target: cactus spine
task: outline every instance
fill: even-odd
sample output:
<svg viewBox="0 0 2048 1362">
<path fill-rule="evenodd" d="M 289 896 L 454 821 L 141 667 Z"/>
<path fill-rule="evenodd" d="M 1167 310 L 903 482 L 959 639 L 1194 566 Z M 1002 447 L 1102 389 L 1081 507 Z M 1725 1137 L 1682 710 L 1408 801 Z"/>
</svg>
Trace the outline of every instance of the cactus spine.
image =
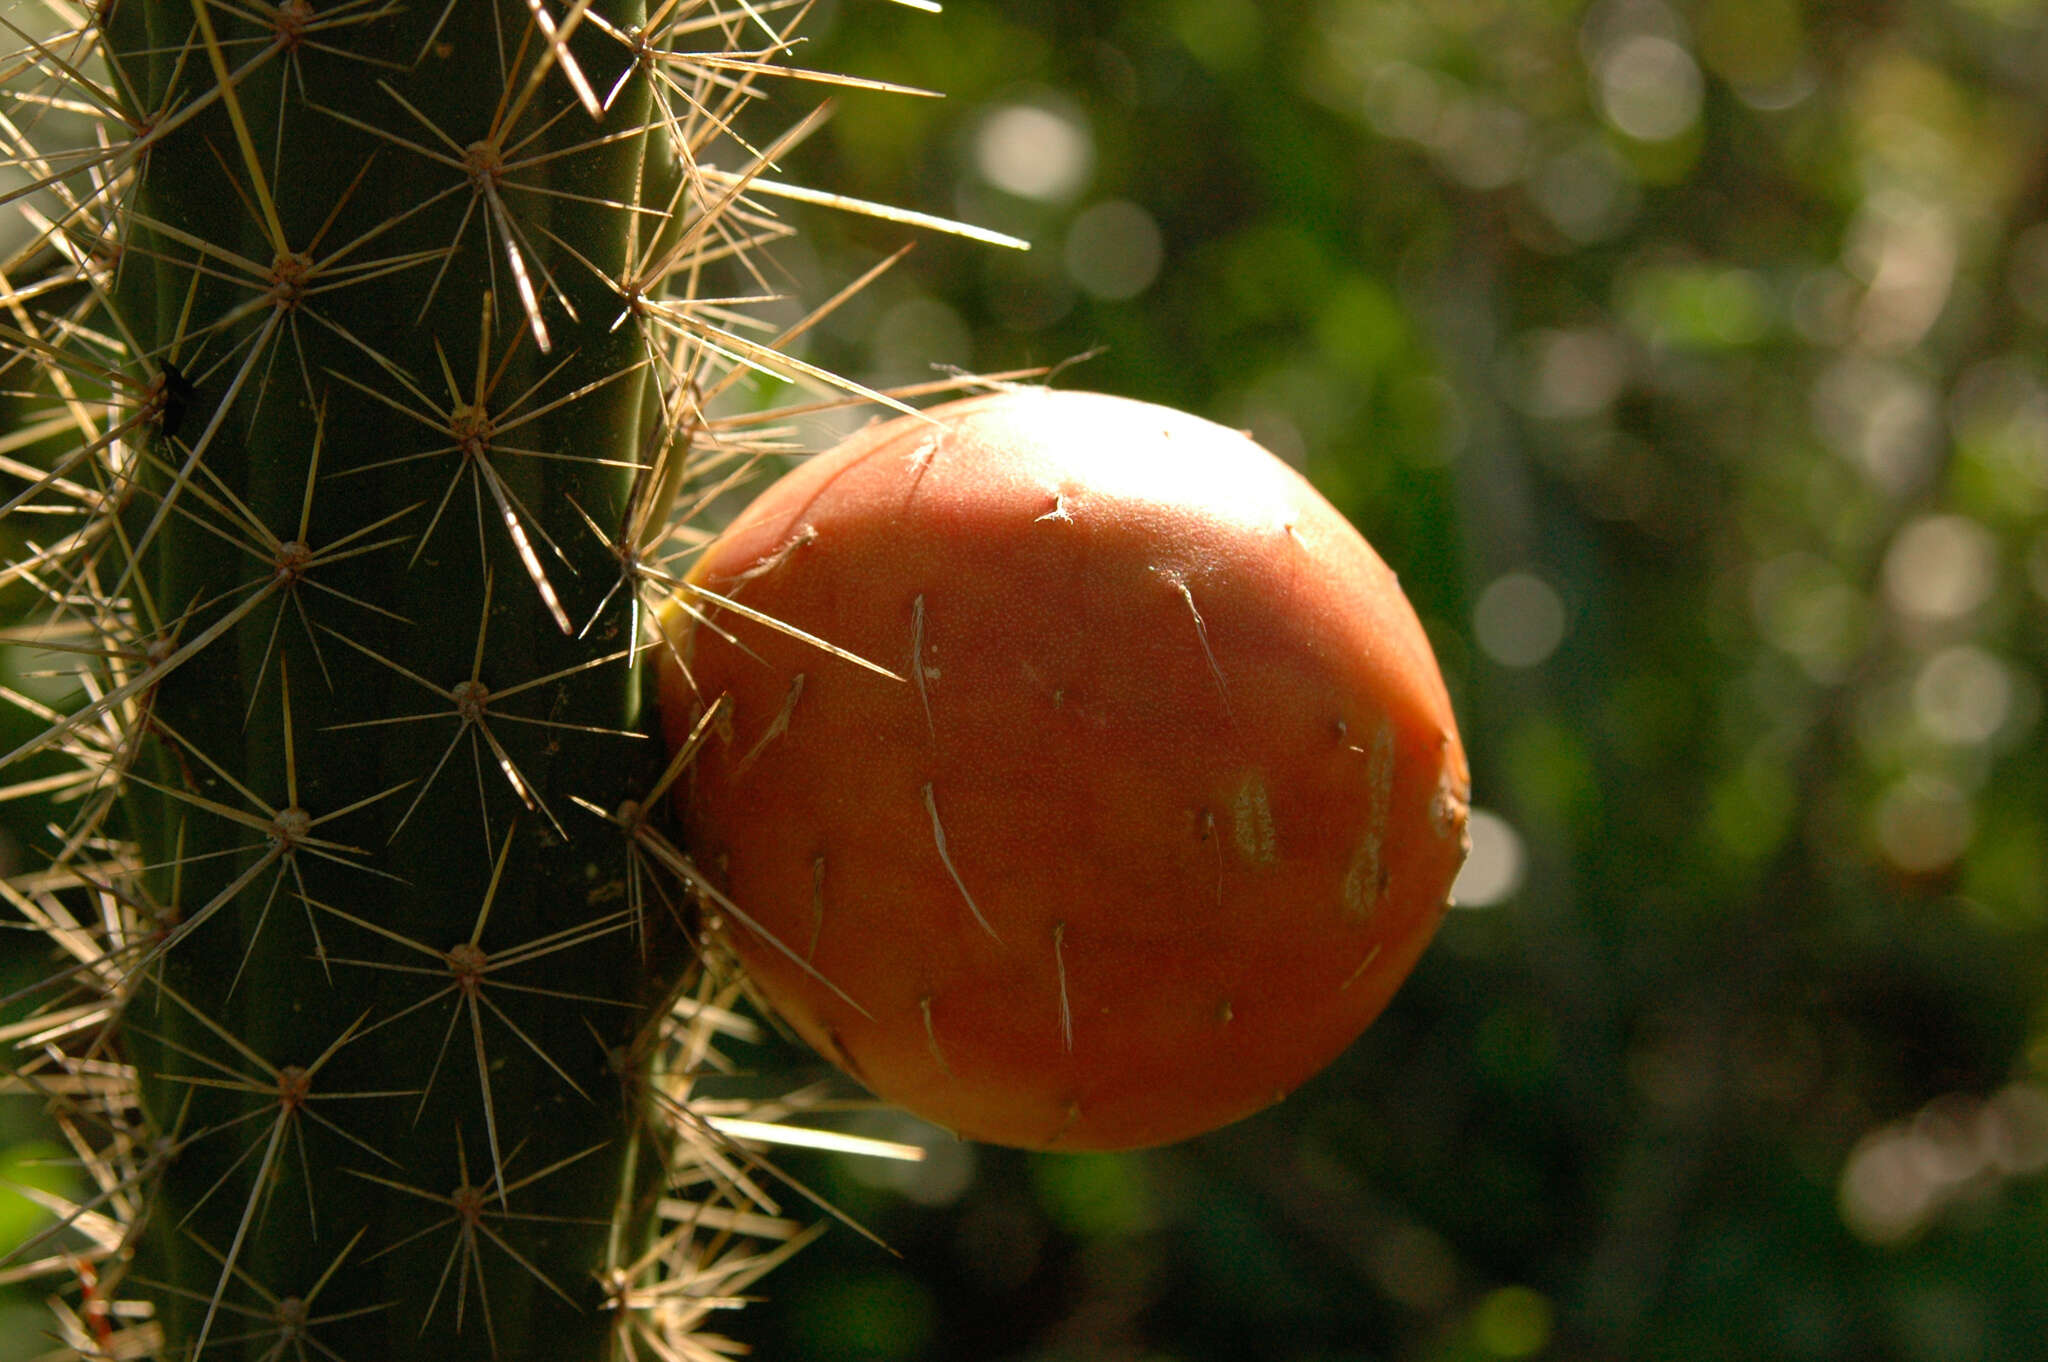
<svg viewBox="0 0 2048 1362">
<path fill-rule="evenodd" d="M 13 255 L 1 296 L 18 430 L 10 452 L 8 592 L 36 645 L 78 671 L 86 695 L 63 714 L 16 695 L 47 726 L 8 758 L 21 793 L 64 795 L 45 866 L 8 883 L 7 898 L 61 947 L 65 970 L 11 1034 L 29 1053 L 16 1081 L 48 1096 L 98 1184 L 21 1268 L 88 1275 L 64 1322 L 81 1355 L 349 1359 L 681 1356 L 709 1296 L 730 1296 L 775 1253 L 729 1233 L 766 1218 L 686 1103 L 688 1071 L 714 1037 L 719 985 L 695 971 L 668 872 L 689 867 L 640 816 L 665 774 L 640 712 L 645 615 L 686 462 L 746 457 L 745 426 L 718 431 L 703 409 L 745 369 L 798 372 L 702 295 L 747 293 L 747 254 L 783 229 L 750 196 L 775 144 L 751 146 L 732 127 L 804 6 L 680 0 L 104 0 L 91 12 L 45 0 L 58 35 L 16 29 L 8 155 L 35 184 L 36 239 Z M 83 109 L 99 132 L 60 151 L 35 132 Z"/>
</svg>

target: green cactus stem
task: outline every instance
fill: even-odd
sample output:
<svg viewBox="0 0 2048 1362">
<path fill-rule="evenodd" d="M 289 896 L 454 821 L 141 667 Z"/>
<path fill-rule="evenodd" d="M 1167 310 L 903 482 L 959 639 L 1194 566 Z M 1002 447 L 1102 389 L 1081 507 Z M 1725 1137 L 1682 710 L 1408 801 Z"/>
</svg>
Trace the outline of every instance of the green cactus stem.
<svg viewBox="0 0 2048 1362">
<path fill-rule="evenodd" d="M 686 1334 L 777 1255 L 730 1232 L 761 1209 L 738 1184 L 689 1161 L 711 1128 L 687 1116 L 687 1057 L 711 1042 L 728 988 L 695 968 L 676 874 L 691 867 L 641 815 L 673 778 L 641 715 L 647 602 L 662 595 L 671 502 L 695 465 L 748 456 L 744 431 L 709 425 L 704 406 L 750 370 L 817 378 L 691 300 L 785 229 L 755 201 L 759 168 L 812 123 L 753 150 L 732 129 L 803 6 L 626 0 L 106 0 L 71 32 L 18 30 L 9 154 L 38 192 L 38 236 L 7 265 L 7 368 L 29 435 L 7 514 L 10 601 L 42 648 L 79 669 L 85 696 L 64 713 L 15 696 L 44 726 L 5 758 L 10 776 L 65 797 L 46 869 L 8 883 L 8 898 L 58 945 L 66 967 L 13 1038 L 34 1043 L 17 1079 L 49 1097 L 100 1186 L 40 1248 L 55 1262 L 96 1265 L 65 1321 L 75 1349 L 186 1358 L 608 1358 Z M 82 110 L 104 134 L 50 151 L 29 125 Z M 683 1211 L 669 1193 L 687 1168 L 701 1196 Z"/>
</svg>

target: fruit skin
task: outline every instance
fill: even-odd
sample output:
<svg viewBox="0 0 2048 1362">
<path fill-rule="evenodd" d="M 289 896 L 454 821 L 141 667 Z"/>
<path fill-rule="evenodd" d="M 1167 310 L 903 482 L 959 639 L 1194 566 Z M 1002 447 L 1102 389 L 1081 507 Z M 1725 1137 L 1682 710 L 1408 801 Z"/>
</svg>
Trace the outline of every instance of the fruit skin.
<svg viewBox="0 0 2048 1362">
<path fill-rule="evenodd" d="M 723 929 L 767 1000 L 817 1049 L 882 1096 L 967 1138 L 1034 1148 L 1125 1149 L 1182 1139 L 1241 1118 L 1278 1099 L 1328 1063 L 1381 1011 L 1434 932 L 1464 853 L 1469 776 L 1446 691 L 1421 628 L 1385 563 L 1306 481 L 1240 433 L 1161 407 L 1095 394 L 1020 389 L 962 400 L 864 430 L 769 487 L 708 550 L 691 575 L 691 609 L 669 614 L 680 644 L 662 679 L 664 724 L 675 745 L 721 693 L 731 700 L 678 799 L 685 835 L 702 871 L 751 922 L 724 913 Z M 899 673 L 892 681 L 697 594 L 714 592 Z"/>
</svg>

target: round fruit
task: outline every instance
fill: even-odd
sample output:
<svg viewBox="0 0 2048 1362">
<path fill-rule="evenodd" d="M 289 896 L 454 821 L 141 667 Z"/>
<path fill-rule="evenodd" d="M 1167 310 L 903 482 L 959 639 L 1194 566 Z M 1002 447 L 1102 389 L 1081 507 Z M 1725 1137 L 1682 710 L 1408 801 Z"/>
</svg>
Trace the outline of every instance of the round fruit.
<svg viewBox="0 0 2048 1362">
<path fill-rule="evenodd" d="M 1389 568 L 1308 482 L 1241 434 L 1171 409 L 1094 394 L 1026 389 L 967 399 L 864 430 L 770 486 L 703 555 L 669 621 L 678 643 L 663 676 L 663 717 L 675 745 L 725 696 L 678 798 L 683 829 L 724 933 L 765 996 L 811 1044 L 881 1096 L 968 1138 L 1034 1148 L 1124 1149 L 1184 1138 L 1240 1118 L 1276 1100 L 1328 1063 L 1380 1012 L 1433 933 L 1466 847 L 1467 769 L 1448 699 L 1425 636 Z"/>
</svg>

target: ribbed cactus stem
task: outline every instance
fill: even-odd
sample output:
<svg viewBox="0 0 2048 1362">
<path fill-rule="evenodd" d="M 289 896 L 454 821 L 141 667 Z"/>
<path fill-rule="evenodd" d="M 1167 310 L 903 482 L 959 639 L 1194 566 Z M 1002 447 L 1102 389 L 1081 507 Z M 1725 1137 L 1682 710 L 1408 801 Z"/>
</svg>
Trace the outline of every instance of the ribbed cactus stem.
<svg viewBox="0 0 2048 1362">
<path fill-rule="evenodd" d="M 697 747 L 665 755 L 642 705 L 658 624 L 701 532 L 688 511 L 734 485 L 795 415 L 736 402 L 757 372 L 812 384 L 828 375 L 778 351 L 887 262 L 782 332 L 738 320 L 764 291 L 754 251 L 788 232 L 771 203 L 817 196 L 762 173 L 821 121 L 814 112 L 767 136 L 740 115 L 787 55 L 807 2 L 712 0 L 39 0 L 0 10 L 0 166 L 31 239 L 0 251 L 0 594 L 7 642 L 57 659 L 80 689 L 61 703 L 1 686 L 0 800 L 45 800 L 38 863 L 0 881 L 0 903 L 43 936 L 54 964 L 26 1016 L 0 1021 L 16 1060 L 8 1086 L 42 1097 L 90 1186 L 0 1269 L 58 1281 L 58 1333 L 78 1357 L 368 1361 L 681 1358 L 727 1352 L 711 1320 L 805 1237 L 692 1087 L 746 1023 L 737 971 L 698 958 L 690 894 L 710 879 L 666 834 L 663 809 Z"/>
<path fill-rule="evenodd" d="M 671 171 L 646 75 L 628 41 L 643 7 L 466 0 L 421 4 L 114 0 L 101 17 L 116 87 L 138 131 L 106 305 L 138 388 L 166 394 L 130 443 L 118 528 L 90 566 L 90 588 L 132 622 L 142 742 L 127 773 L 126 825 L 141 853 L 143 911 L 159 923 L 116 960 L 130 998 L 114 1042 L 140 1075 L 143 1113 L 160 1152 L 128 1288 L 153 1304 L 168 1356 L 279 1358 L 282 1339 L 317 1338 L 319 1355 L 354 1359 L 607 1357 L 619 1322 L 607 1311 L 606 1274 L 645 1248 L 664 1162 L 642 1154 L 648 1074 L 618 1067 L 673 981 L 678 937 L 627 890 L 629 845 L 618 826 L 594 815 L 645 789 L 661 761 L 641 734 L 633 614 L 618 547 L 666 417 L 642 332 L 616 288 L 662 223 L 643 195 Z"/>
</svg>

